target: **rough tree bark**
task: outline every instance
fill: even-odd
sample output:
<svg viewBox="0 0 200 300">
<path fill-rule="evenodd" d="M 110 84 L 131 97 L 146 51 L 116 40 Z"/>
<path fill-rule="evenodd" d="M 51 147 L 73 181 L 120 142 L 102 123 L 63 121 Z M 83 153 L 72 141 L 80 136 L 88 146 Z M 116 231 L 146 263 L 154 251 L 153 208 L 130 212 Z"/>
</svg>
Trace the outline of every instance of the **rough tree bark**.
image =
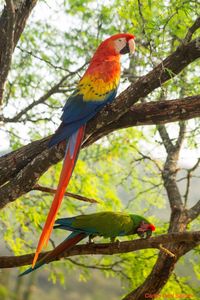
<svg viewBox="0 0 200 300">
<path fill-rule="evenodd" d="M 6 82 L 12 59 L 12 55 L 16 45 L 25 27 L 28 18 L 31 12 L 35 6 L 38 0 L 20 0 L 6 0 L 6 5 L 0 17 L 0 108 L 3 101 L 3 95 L 5 82 Z M 0 120 L 1 122 L 1 115 Z"/>
</svg>

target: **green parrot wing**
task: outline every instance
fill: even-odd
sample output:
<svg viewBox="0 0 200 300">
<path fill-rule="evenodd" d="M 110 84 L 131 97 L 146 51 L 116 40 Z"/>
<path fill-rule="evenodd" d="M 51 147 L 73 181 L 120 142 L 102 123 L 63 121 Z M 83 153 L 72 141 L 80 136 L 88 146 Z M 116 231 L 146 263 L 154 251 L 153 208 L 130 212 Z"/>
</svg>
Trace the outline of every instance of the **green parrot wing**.
<svg viewBox="0 0 200 300">
<path fill-rule="evenodd" d="M 83 215 L 75 217 L 74 220 L 71 225 L 74 229 L 86 232 L 90 234 L 92 234 L 107 237 L 112 237 L 121 236 L 133 233 L 133 228 L 134 224 L 132 218 L 127 214 L 112 212 L 99 212 L 101 213 L 96 213 L 87 215 Z"/>
</svg>

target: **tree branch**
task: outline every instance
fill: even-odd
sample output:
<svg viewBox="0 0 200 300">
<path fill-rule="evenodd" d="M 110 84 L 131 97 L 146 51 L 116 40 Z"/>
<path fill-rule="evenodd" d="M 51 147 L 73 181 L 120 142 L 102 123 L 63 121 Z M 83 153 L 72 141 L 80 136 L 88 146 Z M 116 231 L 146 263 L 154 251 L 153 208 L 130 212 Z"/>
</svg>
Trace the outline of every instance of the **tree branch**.
<svg viewBox="0 0 200 300">
<path fill-rule="evenodd" d="M 69 197 L 82 201 L 92 203 L 100 203 L 100 201 L 80 195 L 68 192 L 65 192 L 64 196 Z M 35 190 L 49 193 L 54 194 L 56 193 L 56 189 L 54 189 L 42 186 L 38 184 L 37 184 L 31 189 L 34 190 Z"/>
<path fill-rule="evenodd" d="M 48 148 L 48 141 L 50 137 L 48 137 L 43 139 L 32 142 L 31 143 L 1 157 L 0 158 L 0 186 L 2 185 L 17 175 L 17 173 L 21 170 L 36 157 L 41 153 Z"/>
<path fill-rule="evenodd" d="M 106 255 L 111 255 L 115 254 L 132 252 L 138 250 L 151 248 L 160 249 L 160 244 L 164 245 L 170 243 L 178 244 L 179 243 L 186 243 L 186 244 L 194 242 L 194 243 L 199 244 L 200 242 L 200 231 L 193 232 L 173 233 L 161 235 L 156 237 L 154 237 L 147 239 L 139 239 L 130 241 L 120 242 L 120 246 L 117 241 L 117 243 L 112 243 L 90 244 L 78 245 L 66 251 L 56 258 L 52 260 L 52 261 L 71 256 L 82 255 L 90 255 L 94 254 L 97 255 L 101 254 Z M 26 265 L 31 264 L 34 256 L 34 253 L 25 255 L 17 256 L 4 256 L 0 257 L 0 268 L 10 268 L 22 266 Z M 40 259 L 50 252 L 45 252 L 40 254 L 39 259 Z M 165 251 L 163 255 L 166 255 Z"/>
<path fill-rule="evenodd" d="M 15 8 L 14 4 L 12 0 L 6 0 L 6 7 L 7 21 L 7 25 L 5 29 L 5 33 L 4 38 L 5 38 L 4 45 L 4 50 L 1 54 L 0 59 L 0 107 L 2 104 L 2 100 L 4 88 L 4 85 L 7 78 L 11 63 L 14 46 L 14 35 L 15 15 Z"/>
<path fill-rule="evenodd" d="M 100 138 L 116 130 L 123 128 L 142 125 L 148 125 L 161 124 L 178 121 L 180 119 L 185 120 L 196 117 L 200 116 L 200 95 L 195 95 L 197 96 L 193 96 L 180 99 L 162 101 L 156 102 L 158 101 L 141 104 L 134 105 L 132 109 L 123 117 L 109 125 L 102 128 L 101 132 L 95 133 L 91 136 L 92 132 L 90 130 L 91 126 L 88 125 L 86 132 L 86 136 L 90 136 L 85 143 L 85 147 L 93 143 Z M 0 185 L 9 180 L 9 178 L 14 176 L 18 172 L 29 162 L 40 153 L 46 149 L 48 142 L 51 136 L 45 138 L 41 140 L 35 141 L 19 149 L 0 157 Z M 97 127 L 97 123 L 94 123 L 95 118 L 94 120 L 90 121 Z M 10 168 L 6 168 L 9 164 Z"/>
<path fill-rule="evenodd" d="M 64 155 L 64 149 L 60 147 L 60 152 L 54 153 L 54 148 L 44 150 L 41 154 L 38 155 L 20 171 L 16 175 L 15 177 L 10 180 L 10 182 L 6 184 L 1 187 L 1 200 L 0 207 L 3 207 L 10 202 L 14 201 L 18 197 L 31 190 L 32 190 L 33 186 L 37 183 L 38 179 L 51 165 L 56 163 L 61 160 Z M 9 191 L 9 194 L 6 193 Z"/>
<path fill-rule="evenodd" d="M 190 222 L 196 218 L 200 215 L 200 199 L 195 205 L 188 210 L 188 217 Z"/>
<path fill-rule="evenodd" d="M 166 152 L 169 154 L 172 150 L 173 152 L 174 147 L 172 142 L 168 134 L 166 127 L 163 125 L 158 125 L 157 128 L 161 138 L 164 146 L 166 150 Z"/>
<path fill-rule="evenodd" d="M 176 142 L 175 147 L 176 151 L 180 151 L 182 144 L 184 140 L 186 129 L 186 123 L 184 122 L 180 122 L 179 125 L 179 133 L 178 138 Z"/>
<path fill-rule="evenodd" d="M 176 142 L 174 146 L 168 134 L 166 127 L 163 125 L 158 126 L 158 129 L 159 133 L 164 145 L 167 152 L 167 156 L 163 171 L 162 172 L 162 176 L 164 183 L 165 189 L 166 189 L 170 205 L 172 212 L 171 216 L 170 229 L 168 230 L 172 231 L 172 226 L 177 226 L 178 222 L 174 222 L 174 219 L 178 220 L 183 210 L 183 204 L 181 195 L 178 187 L 176 182 L 177 166 L 179 155 L 179 154 L 184 137 L 186 126 L 185 128 L 185 123 L 181 122 L 179 125 L 179 134 Z M 174 227 L 173 231 L 176 231 Z"/>
<path fill-rule="evenodd" d="M 192 26 L 189 28 L 187 33 L 184 39 L 183 38 L 183 43 L 185 44 L 191 41 L 192 37 L 192 36 L 196 30 L 200 28 L 200 17 L 198 17 Z"/>
<path fill-rule="evenodd" d="M 186 180 L 187 178 L 186 186 L 186 190 L 184 196 L 183 194 L 184 202 L 184 206 L 186 206 L 188 199 L 190 187 L 191 180 L 192 174 L 199 166 L 200 162 L 200 158 L 199 157 L 196 163 L 195 163 L 193 167 L 187 170 L 187 175 Z M 195 216 L 197 216 L 199 212 L 197 210 L 197 215 Z"/>
<path fill-rule="evenodd" d="M 188 97 L 177 99 L 151 102 L 133 105 L 130 110 L 121 117 L 115 121 L 102 127 L 90 135 L 90 133 L 90 129 L 93 126 L 98 126 L 95 121 L 97 119 L 94 119 L 88 123 L 86 134 L 89 137 L 85 143 L 85 145 L 89 145 L 95 142 L 95 141 L 112 132 L 119 129 L 142 125 L 153 125 L 164 124 L 174 122 L 181 120 L 188 120 L 200 116 L 200 105 L 199 107 L 200 99 L 200 94 L 195 96 Z"/>
<path fill-rule="evenodd" d="M 85 67 L 86 63 L 85 63 L 75 71 L 71 72 L 68 72 L 68 74 L 62 77 L 57 84 L 56 84 L 42 96 L 38 99 L 39 100 L 34 101 L 18 113 L 18 114 L 11 118 L 3 118 L 2 120 L 7 123 L 10 122 L 14 123 L 20 121 L 21 117 L 24 115 L 33 108 L 39 104 L 43 103 L 50 97 L 54 94 L 55 94 L 60 92 L 60 88 L 68 78 L 74 75 Z"/>
<path fill-rule="evenodd" d="M 10 0 L 6 0 L 6 5 L 0 17 L 0 107 L 2 104 L 2 102 L 4 87 L 10 67 L 12 58 L 12 55 L 16 45 L 24 29 L 27 20 L 32 10 L 36 4 L 38 0 L 20 1 L 14 5 L 14 1 Z M 0 121 L 2 120 L 2 116 L 0 116 Z"/>
</svg>

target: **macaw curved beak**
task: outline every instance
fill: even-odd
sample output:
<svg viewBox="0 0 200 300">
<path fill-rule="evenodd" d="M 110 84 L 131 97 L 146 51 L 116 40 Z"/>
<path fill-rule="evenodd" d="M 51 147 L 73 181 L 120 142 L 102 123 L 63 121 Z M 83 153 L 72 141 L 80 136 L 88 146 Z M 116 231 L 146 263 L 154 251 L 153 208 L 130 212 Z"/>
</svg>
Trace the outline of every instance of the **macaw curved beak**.
<svg viewBox="0 0 200 300">
<path fill-rule="evenodd" d="M 142 238 L 147 239 L 151 237 L 152 233 L 152 231 L 150 230 L 146 230 L 148 231 L 145 231 L 141 232 L 143 231 L 138 231 L 137 233 L 140 238 Z"/>
<path fill-rule="evenodd" d="M 135 43 L 133 38 L 131 39 L 127 42 L 125 47 L 122 49 L 121 48 L 120 54 L 126 54 L 128 53 L 133 54 L 135 51 Z"/>
<path fill-rule="evenodd" d="M 129 50 L 130 54 L 133 54 L 135 51 L 135 43 L 134 39 L 130 39 L 128 42 L 129 47 L 130 51 Z"/>
</svg>

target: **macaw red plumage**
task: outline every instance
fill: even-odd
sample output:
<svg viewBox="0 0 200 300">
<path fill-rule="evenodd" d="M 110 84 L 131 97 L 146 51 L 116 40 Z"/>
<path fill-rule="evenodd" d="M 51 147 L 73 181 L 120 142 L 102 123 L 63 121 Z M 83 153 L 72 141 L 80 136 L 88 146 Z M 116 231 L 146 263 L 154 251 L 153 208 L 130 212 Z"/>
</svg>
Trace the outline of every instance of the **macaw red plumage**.
<svg viewBox="0 0 200 300">
<path fill-rule="evenodd" d="M 134 36 L 135 35 L 122 33 L 114 35 L 102 42 L 96 51 L 85 73 L 79 82 L 76 89 L 68 99 L 63 109 L 63 113 L 61 118 L 62 122 L 50 141 L 49 146 L 52 146 L 58 144 L 62 141 L 67 141 L 66 152 L 57 190 L 48 215 L 38 244 L 33 262 L 33 268 L 37 260 L 39 254 L 46 243 L 47 245 L 54 224 L 56 215 L 59 208 L 74 168 L 84 135 L 84 130 L 87 122 L 93 117 L 107 104 L 113 101 L 116 95 L 120 77 L 120 54 L 133 53 L 135 49 Z"/>
</svg>

